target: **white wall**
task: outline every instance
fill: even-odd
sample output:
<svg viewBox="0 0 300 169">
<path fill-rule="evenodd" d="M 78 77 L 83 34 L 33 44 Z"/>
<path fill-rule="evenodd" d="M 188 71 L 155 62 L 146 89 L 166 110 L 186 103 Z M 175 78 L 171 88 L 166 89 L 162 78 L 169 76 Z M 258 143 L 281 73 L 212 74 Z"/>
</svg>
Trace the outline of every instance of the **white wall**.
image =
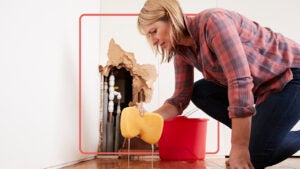
<svg viewBox="0 0 300 169">
<path fill-rule="evenodd" d="M 26 168 L 31 169 L 52 167 L 89 157 L 80 153 L 78 147 L 78 72 L 78 26 L 79 16 L 83 13 L 99 13 L 100 1 L 60 0 L 51 0 L 46 1 L 32 0 L 25 1 L 19 0 L 0 0 L 0 75 L 1 79 L 0 88 L 0 168 L 11 169 L 17 169 Z M 85 140 L 96 151 L 98 139 L 96 133 L 98 129 L 88 124 L 85 127 L 95 131 L 96 135 Z M 97 114 L 90 114 L 90 119 L 97 119 Z"/>
</svg>

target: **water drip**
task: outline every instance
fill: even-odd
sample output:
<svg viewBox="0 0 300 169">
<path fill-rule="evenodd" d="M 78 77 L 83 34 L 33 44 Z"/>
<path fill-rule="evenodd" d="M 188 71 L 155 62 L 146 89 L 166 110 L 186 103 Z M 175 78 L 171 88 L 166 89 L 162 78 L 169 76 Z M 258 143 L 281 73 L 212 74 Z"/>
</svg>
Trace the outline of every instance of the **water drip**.
<svg viewBox="0 0 300 169">
<path fill-rule="evenodd" d="M 128 169 L 130 168 L 130 138 L 128 138 L 128 160 L 127 158 L 128 162 L 127 160 L 128 164 Z"/>
<path fill-rule="evenodd" d="M 154 144 L 151 144 L 152 152 L 152 164 L 151 162 L 152 169 L 153 169 L 154 159 Z"/>
</svg>

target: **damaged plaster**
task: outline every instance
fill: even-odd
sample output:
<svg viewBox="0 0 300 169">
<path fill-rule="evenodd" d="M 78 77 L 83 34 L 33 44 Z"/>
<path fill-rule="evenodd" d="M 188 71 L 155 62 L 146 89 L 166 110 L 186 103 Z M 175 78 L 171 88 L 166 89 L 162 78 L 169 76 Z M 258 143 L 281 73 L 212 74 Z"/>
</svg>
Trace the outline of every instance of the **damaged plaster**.
<svg viewBox="0 0 300 169">
<path fill-rule="evenodd" d="M 152 98 L 153 90 L 153 85 L 155 81 L 157 78 L 157 74 L 155 66 L 150 64 L 143 64 L 141 65 L 137 63 L 133 53 L 124 51 L 113 39 L 111 39 L 109 45 L 108 55 L 108 59 L 107 63 L 104 67 L 100 65 L 99 68 L 99 72 L 103 75 L 107 77 L 109 76 L 109 73 L 112 68 L 115 67 L 118 69 L 124 68 L 128 71 L 129 71 L 133 79 L 132 86 L 132 95 L 133 99 L 131 103 L 130 102 L 128 106 L 130 106 L 134 105 L 138 102 L 138 98 L 140 93 L 144 93 L 143 99 L 142 100 L 146 103 L 150 102 Z"/>
</svg>

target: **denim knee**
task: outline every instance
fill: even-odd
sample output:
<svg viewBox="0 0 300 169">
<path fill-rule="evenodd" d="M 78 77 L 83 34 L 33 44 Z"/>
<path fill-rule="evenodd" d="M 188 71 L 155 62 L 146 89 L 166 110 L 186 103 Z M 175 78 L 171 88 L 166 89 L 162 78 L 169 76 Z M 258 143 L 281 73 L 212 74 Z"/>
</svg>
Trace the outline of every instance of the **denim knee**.
<svg viewBox="0 0 300 169">
<path fill-rule="evenodd" d="M 197 81 L 194 84 L 193 89 L 193 93 L 191 99 L 191 100 L 195 105 L 195 100 L 200 98 L 201 99 L 205 98 L 205 90 L 201 90 L 201 88 L 205 88 L 206 84 L 207 85 L 206 83 L 207 81 L 203 79 L 201 79 Z"/>
<path fill-rule="evenodd" d="M 255 169 L 263 169 L 269 166 L 270 166 L 268 160 L 269 159 L 271 158 L 269 154 L 263 154 L 259 155 L 251 154 L 251 161 Z"/>
<path fill-rule="evenodd" d="M 200 79 L 194 83 L 193 92 L 191 100 L 194 102 L 197 99 L 204 99 L 208 97 L 214 97 L 214 95 L 217 95 L 219 100 L 221 98 L 228 99 L 227 96 L 227 87 L 221 86 L 217 84 L 210 81 L 204 79 Z"/>
</svg>

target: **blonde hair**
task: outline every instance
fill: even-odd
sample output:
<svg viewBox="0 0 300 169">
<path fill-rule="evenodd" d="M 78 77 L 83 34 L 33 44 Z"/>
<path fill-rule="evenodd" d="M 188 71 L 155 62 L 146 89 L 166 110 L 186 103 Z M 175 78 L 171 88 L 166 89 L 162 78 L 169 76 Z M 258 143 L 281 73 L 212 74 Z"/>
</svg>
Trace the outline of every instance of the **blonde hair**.
<svg viewBox="0 0 300 169">
<path fill-rule="evenodd" d="M 137 23 L 138 25 L 138 29 L 141 34 L 146 35 L 146 31 L 145 33 L 142 26 L 144 26 L 155 23 L 155 22 L 160 21 L 168 22 L 170 25 L 170 34 L 169 34 L 171 42 L 172 47 L 171 51 L 168 51 L 162 48 L 158 45 L 154 46 L 151 42 L 150 45 L 154 50 L 156 54 L 159 53 L 162 55 L 162 62 L 165 61 L 169 62 L 171 60 L 175 53 L 176 43 L 182 38 L 188 35 L 188 32 L 186 28 L 183 16 L 183 13 L 181 8 L 177 0 L 147 0 L 144 5 L 139 14 Z M 146 36 L 148 41 L 149 42 L 151 41 L 150 40 L 148 36 Z"/>
</svg>

